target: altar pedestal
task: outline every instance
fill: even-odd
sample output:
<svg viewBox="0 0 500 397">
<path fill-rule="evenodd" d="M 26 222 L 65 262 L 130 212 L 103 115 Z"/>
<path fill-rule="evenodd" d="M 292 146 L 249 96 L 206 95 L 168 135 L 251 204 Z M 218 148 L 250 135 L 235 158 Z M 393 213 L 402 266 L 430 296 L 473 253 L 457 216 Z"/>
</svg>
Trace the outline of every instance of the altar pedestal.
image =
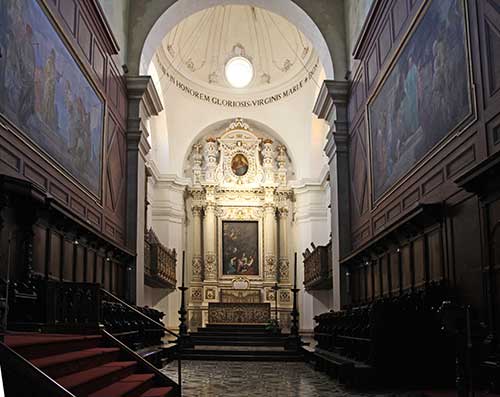
<svg viewBox="0 0 500 397">
<path fill-rule="evenodd" d="M 208 310 L 209 324 L 266 324 L 269 322 L 271 309 L 270 303 L 209 303 Z"/>
</svg>

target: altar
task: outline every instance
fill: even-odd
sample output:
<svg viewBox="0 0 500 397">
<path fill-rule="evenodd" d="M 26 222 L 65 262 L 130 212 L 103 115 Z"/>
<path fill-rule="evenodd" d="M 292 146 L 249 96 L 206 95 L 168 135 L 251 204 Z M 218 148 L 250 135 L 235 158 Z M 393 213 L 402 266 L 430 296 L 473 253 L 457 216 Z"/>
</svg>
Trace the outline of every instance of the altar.
<svg viewBox="0 0 500 397">
<path fill-rule="evenodd" d="M 208 324 L 266 324 L 270 319 L 271 308 L 270 303 L 262 303 L 261 296 L 261 291 L 254 289 L 220 289 L 220 302 L 210 302 L 208 306 Z"/>
<path fill-rule="evenodd" d="M 211 302 L 208 306 L 209 324 L 264 324 L 268 323 L 270 319 L 271 309 L 270 303 L 241 303 L 225 302 L 219 303 Z"/>
<path fill-rule="evenodd" d="M 209 324 L 267 324 L 273 314 L 284 329 L 289 328 L 290 314 L 292 307 L 291 278 L 288 258 L 290 254 L 289 239 L 292 222 L 290 211 L 293 207 L 293 190 L 288 184 L 288 178 L 293 169 L 284 144 L 268 135 L 266 131 L 254 130 L 245 120 L 237 118 L 228 125 L 204 135 L 193 144 L 188 167 L 192 183 L 185 196 L 187 212 L 187 232 L 190 237 L 186 259 L 190 266 L 190 278 L 188 296 L 188 315 L 189 329 L 194 330 Z"/>
</svg>

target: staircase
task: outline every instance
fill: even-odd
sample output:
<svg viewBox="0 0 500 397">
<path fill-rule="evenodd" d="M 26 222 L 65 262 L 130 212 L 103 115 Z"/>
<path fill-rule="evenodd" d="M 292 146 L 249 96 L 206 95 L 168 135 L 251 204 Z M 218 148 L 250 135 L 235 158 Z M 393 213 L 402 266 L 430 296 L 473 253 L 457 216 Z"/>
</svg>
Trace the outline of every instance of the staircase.
<svg viewBox="0 0 500 397">
<path fill-rule="evenodd" d="M 104 397 L 169 397 L 179 395 L 178 385 L 106 332 L 99 335 L 42 334 L 38 333 L 7 333 L 4 338 L 4 344 L 0 343 L 0 360 L 3 369 L 7 369 L 6 380 L 7 395 L 18 396 L 35 396 L 56 395 L 68 397 L 73 396 Z M 35 370 L 38 374 L 41 383 L 27 381 Z M 52 384 L 52 390 L 43 390 L 43 386 Z M 55 394 L 53 390 L 58 384 L 60 389 Z M 32 376 L 32 380 L 37 378 Z"/>
<path fill-rule="evenodd" d="M 209 325 L 190 334 L 193 346 L 190 348 L 183 348 L 182 359 L 199 360 L 242 361 L 304 361 L 304 356 L 301 350 L 288 350 L 287 345 L 290 335 L 280 333 L 274 334 L 266 330 L 264 325 Z"/>
</svg>

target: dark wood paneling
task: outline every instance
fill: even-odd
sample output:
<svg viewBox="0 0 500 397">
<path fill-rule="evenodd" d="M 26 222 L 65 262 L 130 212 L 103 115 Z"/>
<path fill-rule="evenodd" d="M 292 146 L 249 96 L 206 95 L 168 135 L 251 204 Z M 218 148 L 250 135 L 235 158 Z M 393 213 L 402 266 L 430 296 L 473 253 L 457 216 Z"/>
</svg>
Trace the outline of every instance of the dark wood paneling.
<svg viewBox="0 0 500 397">
<path fill-rule="evenodd" d="M 496 0 L 464 0 L 467 20 L 467 45 L 470 64 L 472 109 L 471 115 L 453 132 L 421 159 L 415 159 L 415 166 L 380 199 L 374 203 L 368 176 L 371 175 L 366 112 L 367 106 L 384 80 L 384 75 L 402 52 L 402 48 L 411 37 L 411 30 L 432 0 L 382 0 L 377 2 L 355 54 L 360 63 L 353 80 L 348 103 L 350 144 L 349 148 L 351 208 L 351 251 L 340 261 L 349 267 L 357 286 L 352 290 L 352 302 L 364 302 L 382 294 L 396 294 L 423 286 L 433 281 L 447 280 L 460 301 L 470 304 L 479 320 L 487 323 L 491 333 L 498 341 L 500 297 L 500 211 L 498 183 L 492 180 L 498 177 L 498 171 L 491 174 L 488 167 L 495 162 L 500 151 L 500 3 Z M 426 203 L 443 205 L 442 217 L 426 222 L 424 227 L 418 224 L 407 227 L 415 210 Z M 373 260 L 367 271 L 359 264 L 366 256 Z M 462 183 L 465 176 L 472 178 L 472 189 Z M 359 89 L 361 81 L 367 79 L 363 90 Z M 366 207 L 362 199 L 366 193 L 368 200 Z M 433 43 L 425 43 L 431 52 Z M 363 280 L 366 287 L 366 293 L 362 290 Z M 365 147 L 365 153 L 360 151 L 359 147 Z"/>
<path fill-rule="evenodd" d="M 384 253 L 379 253 L 375 260 L 361 264 L 352 264 L 350 270 L 355 287 L 351 292 L 353 302 L 358 303 L 366 302 L 372 298 L 372 290 L 375 297 L 386 296 L 397 296 L 409 290 L 426 285 L 430 282 L 437 282 L 443 280 L 445 276 L 444 236 L 445 232 L 444 224 L 439 224 L 417 232 L 410 240 L 402 241 L 398 244 L 395 240 L 390 246 L 386 246 Z"/>
<path fill-rule="evenodd" d="M 485 316 L 484 311 L 486 307 L 483 297 L 483 282 L 481 270 L 482 266 L 482 254 L 481 229 L 479 211 L 479 206 L 477 198 L 473 197 L 455 206 L 451 210 L 451 217 L 450 221 L 453 240 L 452 255 L 454 267 L 455 284 L 459 289 L 463 300 L 472 305 L 474 309 Z"/>
<path fill-rule="evenodd" d="M 491 293 L 493 320 L 496 330 L 500 330 L 500 317 L 499 313 L 500 305 L 500 199 L 494 201 L 488 205 L 487 210 L 488 249 L 489 263 L 485 271 L 492 273 L 492 285 L 493 287 Z"/>
<path fill-rule="evenodd" d="M 381 83 L 381 74 L 385 72 L 398 55 L 399 50 L 410 37 L 408 33 L 418 20 L 417 16 L 424 10 L 431 0 L 418 1 L 398 0 L 383 0 L 367 26 L 367 34 L 356 53 L 362 64 L 353 77 L 353 86 L 349 100 L 349 111 L 351 143 L 349 150 L 351 177 L 351 191 L 353 196 L 351 238 L 353 251 L 367 243 L 375 236 L 403 217 L 418 203 L 429 200 L 433 202 L 444 201 L 458 190 L 452 181 L 459 175 L 483 160 L 487 154 L 484 146 L 486 137 L 481 133 L 481 108 L 476 109 L 476 117 L 471 116 L 469 127 L 458 136 L 449 137 L 445 146 L 427 156 L 427 160 L 414 170 L 389 194 L 375 205 L 371 201 L 372 194 L 369 183 L 365 179 L 364 169 L 369 176 L 369 148 L 366 144 L 366 156 L 360 156 L 358 147 L 360 142 L 368 142 L 368 132 L 365 127 L 367 123 L 365 111 L 367 102 Z M 477 2 L 465 0 L 469 25 L 470 53 L 472 63 L 477 61 L 476 56 L 479 47 L 477 41 L 478 33 L 477 24 L 474 24 Z M 472 93 L 476 104 L 482 89 L 480 69 L 473 66 L 474 91 Z M 365 186 L 369 210 L 361 212 L 357 204 L 361 185 Z M 492 10 L 491 2 L 485 1 L 479 8 L 480 12 L 484 8 L 498 31 L 497 15 Z M 500 140 L 493 124 L 489 129 L 489 140 L 492 144 Z M 365 75 L 368 80 L 368 89 L 364 92 L 358 89 L 359 83 Z M 488 59 L 490 68 L 497 64 Z M 363 131 L 358 127 L 362 125 Z"/>
</svg>

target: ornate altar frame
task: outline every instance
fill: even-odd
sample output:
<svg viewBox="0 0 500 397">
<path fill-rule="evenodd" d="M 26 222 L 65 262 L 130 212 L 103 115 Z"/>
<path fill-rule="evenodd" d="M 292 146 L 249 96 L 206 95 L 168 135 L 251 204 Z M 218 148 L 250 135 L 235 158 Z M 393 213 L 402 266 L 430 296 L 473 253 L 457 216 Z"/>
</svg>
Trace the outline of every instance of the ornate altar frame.
<svg viewBox="0 0 500 397">
<path fill-rule="evenodd" d="M 240 302 L 225 302 L 226 306 L 212 305 L 222 303 L 220 291 L 224 289 L 235 289 L 260 290 L 262 307 L 272 307 L 270 315 L 274 315 L 275 295 L 274 287 L 277 281 L 280 288 L 277 301 L 279 317 L 283 327 L 287 329 L 292 306 L 291 295 L 291 279 L 288 256 L 288 240 L 290 236 L 290 215 L 293 204 L 293 192 L 286 182 L 291 171 L 285 146 L 260 132 L 255 133 L 243 119 L 236 119 L 223 131 L 202 138 L 193 145 L 190 159 L 192 163 L 191 174 L 192 181 L 186 197 L 186 205 L 191 208 L 192 218 L 189 224 L 193 234 L 192 251 L 187 253 L 191 260 L 189 294 L 190 328 L 194 329 L 209 322 L 210 313 L 209 306 L 230 310 L 229 304 L 240 304 Z M 258 221 L 258 241 L 259 275 L 223 275 L 223 231 L 222 226 L 224 221 Z M 244 155 L 248 166 L 243 174 L 232 168 L 232 159 L 239 154 Z"/>
</svg>

